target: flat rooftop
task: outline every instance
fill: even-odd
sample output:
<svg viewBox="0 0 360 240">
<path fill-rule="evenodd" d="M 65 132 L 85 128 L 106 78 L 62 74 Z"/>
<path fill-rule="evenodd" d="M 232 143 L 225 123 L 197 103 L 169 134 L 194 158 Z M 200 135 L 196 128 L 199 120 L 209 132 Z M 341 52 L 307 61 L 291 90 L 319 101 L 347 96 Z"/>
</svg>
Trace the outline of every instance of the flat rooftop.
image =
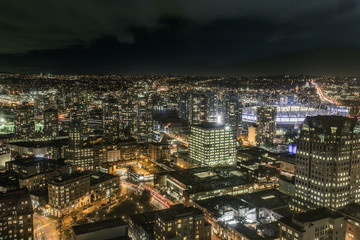
<svg viewBox="0 0 360 240">
<path fill-rule="evenodd" d="M 118 227 L 123 226 L 127 226 L 127 222 L 126 224 L 121 218 L 115 218 L 113 219 L 109 219 L 92 223 L 88 223 L 79 225 L 72 226 L 72 228 L 74 232 L 76 235 L 80 235 L 92 232 L 98 231 L 104 229 Z"/>
<path fill-rule="evenodd" d="M 266 208 L 270 210 L 273 210 L 285 207 L 288 207 L 289 201 L 291 201 L 291 197 L 275 189 L 270 189 L 268 190 L 261 191 L 250 193 L 249 193 L 237 196 L 239 198 L 251 205 L 257 208 Z"/>
<path fill-rule="evenodd" d="M 243 185 L 251 183 L 246 180 L 242 172 L 237 168 L 233 166 L 228 167 L 205 167 L 195 168 L 177 171 L 167 173 L 169 174 L 167 175 L 186 185 L 188 193 L 193 193 L 209 191 L 216 189 L 220 189 L 229 187 Z"/>
<path fill-rule="evenodd" d="M 98 184 L 107 180 L 115 178 L 120 178 L 116 175 L 114 175 L 101 172 L 91 172 L 90 175 L 90 185 L 92 186 Z"/>
<path fill-rule="evenodd" d="M 218 218 L 222 216 L 223 214 L 219 212 L 221 211 L 225 208 L 223 207 L 236 209 L 253 208 L 252 206 L 244 202 L 240 199 L 230 195 L 225 195 L 221 196 L 208 199 L 203 200 L 195 201 L 196 204 L 203 208 L 204 208 L 214 216 Z"/>
<path fill-rule="evenodd" d="M 180 218 L 188 217 L 192 216 L 203 215 L 203 212 L 200 210 L 196 208 L 192 207 L 185 207 L 184 205 L 180 204 L 176 205 L 171 206 L 169 209 L 167 209 L 161 210 L 156 213 L 157 217 L 158 215 L 162 220 L 166 222 L 173 221 Z"/>
</svg>

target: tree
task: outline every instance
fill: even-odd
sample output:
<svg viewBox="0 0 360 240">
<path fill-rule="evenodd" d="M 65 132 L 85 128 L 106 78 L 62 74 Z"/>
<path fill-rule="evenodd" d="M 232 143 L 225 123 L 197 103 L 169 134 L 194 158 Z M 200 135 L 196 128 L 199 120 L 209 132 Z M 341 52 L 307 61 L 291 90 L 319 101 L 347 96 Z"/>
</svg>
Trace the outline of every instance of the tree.
<svg viewBox="0 0 360 240">
<path fill-rule="evenodd" d="M 140 197 L 141 204 L 142 202 L 144 205 L 148 205 L 150 203 L 151 195 L 150 191 L 146 189 L 144 189 Z"/>
</svg>

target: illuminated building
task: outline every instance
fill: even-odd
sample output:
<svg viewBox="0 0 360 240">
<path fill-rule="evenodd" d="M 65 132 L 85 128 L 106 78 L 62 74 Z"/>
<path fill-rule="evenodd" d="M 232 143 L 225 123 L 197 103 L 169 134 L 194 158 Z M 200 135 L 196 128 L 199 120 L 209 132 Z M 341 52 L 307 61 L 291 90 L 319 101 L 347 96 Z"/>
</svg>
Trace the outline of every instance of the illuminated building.
<svg viewBox="0 0 360 240">
<path fill-rule="evenodd" d="M 180 118 L 187 119 L 190 124 L 200 124 L 206 122 L 217 122 L 218 110 L 219 104 L 218 99 L 218 95 L 213 92 L 188 92 L 180 95 L 180 99 L 178 109 L 179 107 L 179 114 Z"/>
<path fill-rule="evenodd" d="M 54 109 L 48 109 L 43 112 L 44 121 L 44 135 L 46 138 L 57 137 L 58 135 L 59 130 L 58 121 L 58 112 Z"/>
<path fill-rule="evenodd" d="M 14 127 L 15 133 L 16 138 L 21 139 L 25 139 L 30 138 L 34 136 L 35 128 L 34 110 L 33 106 L 27 105 L 23 105 L 16 108 L 15 111 Z"/>
<path fill-rule="evenodd" d="M 171 149 L 174 147 L 170 144 L 154 143 L 150 143 L 149 145 L 150 159 L 154 161 L 170 161 L 170 155 Z"/>
<path fill-rule="evenodd" d="M 319 207 L 327 207 L 331 209 L 338 209 L 350 203 L 356 203 L 360 201 L 360 122 L 358 119 L 335 116 L 319 116 L 306 118 L 301 130 L 300 136 L 297 142 L 295 177 L 295 193 L 294 206 L 296 210 Z"/>
<path fill-rule="evenodd" d="M 202 211 L 193 207 L 184 207 L 182 204 L 172 206 L 168 209 L 162 210 L 155 213 L 155 219 L 154 232 L 155 240 L 172 239 L 189 239 L 197 240 L 195 239 L 207 240 L 211 240 L 211 225 L 207 223 L 204 219 L 204 215 Z"/>
<path fill-rule="evenodd" d="M 205 220 L 212 225 L 212 233 L 213 239 L 230 239 L 253 240 L 278 239 L 273 236 L 269 237 L 265 234 L 272 232 L 262 230 L 260 226 L 265 224 L 259 222 L 256 215 L 257 209 L 240 199 L 234 196 L 224 195 L 225 196 L 216 197 L 209 199 L 194 202 L 194 206 L 204 212 Z M 265 235 L 267 237 L 261 237 Z"/>
<path fill-rule="evenodd" d="M 234 165 L 236 162 L 236 154 L 235 150 L 236 148 L 234 136 L 234 132 L 232 130 L 229 126 L 220 125 L 215 123 L 202 123 L 204 124 L 191 126 L 191 133 L 189 139 L 189 145 L 190 159 L 197 162 L 201 163 L 201 166 L 231 165 Z"/>
<path fill-rule="evenodd" d="M 65 156 L 68 162 L 76 166 L 81 170 L 91 170 L 95 168 L 98 164 L 95 160 L 94 147 L 88 147 L 84 146 L 83 139 L 82 130 L 82 126 L 81 121 L 73 120 L 70 127 L 69 132 L 69 146 L 65 152 Z"/>
<path fill-rule="evenodd" d="M 114 142 L 120 138 L 121 129 L 120 128 L 120 116 L 119 107 L 117 102 L 115 98 L 108 96 L 107 96 L 105 100 L 104 99 L 102 108 L 103 112 L 103 137 L 105 142 Z"/>
<path fill-rule="evenodd" d="M 345 217 L 345 240 L 355 240 L 360 239 L 360 205 L 358 204 L 350 204 L 337 211 Z"/>
<path fill-rule="evenodd" d="M 343 215 L 336 212 L 333 212 L 326 208 L 318 208 L 318 209 L 306 212 L 295 214 L 295 215 L 282 218 L 279 220 L 280 226 L 280 240 L 297 240 L 320 239 L 332 239 L 345 240 L 345 223 Z"/>
<path fill-rule="evenodd" d="M 256 144 L 256 126 L 249 126 L 248 129 L 248 140 L 251 145 L 255 146 Z"/>
<path fill-rule="evenodd" d="M 230 126 L 233 130 L 235 134 L 236 137 L 240 137 L 240 136 L 242 132 L 242 104 L 240 100 L 237 96 L 226 96 L 225 100 L 224 101 L 224 111 L 223 116 L 218 116 L 218 118 L 224 118 L 222 119 L 218 119 L 219 121 L 217 122 L 222 122 L 226 125 Z"/>
<path fill-rule="evenodd" d="M 156 179 L 157 183 L 160 187 L 165 189 L 167 194 L 175 198 L 187 206 L 191 205 L 195 201 L 228 194 L 231 195 L 237 195 L 247 193 L 253 191 L 253 183 L 246 180 L 244 174 L 239 169 L 234 166 L 229 167 L 205 167 L 195 168 L 178 171 L 169 172 Z"/>
<path fill-rule="evenodd" d="M 86 205 L 90 204 L 90 179 L 88 173 L 82 173 L 76 172 L 69 175 L 62 175 L 64 176 L 54 178 L 48 181 L 48 200 L 51 207 L 51 215 L 58 216 L 60 217 L 61 215 L 66 214 Z"/>
<path fill-rule="evenodd" d="M 152 112 L 152 106 L 150 97 L 151 96 L 139 94 L 137 99 L 135 107 L 135 114 L 136 114 L 134 126 L 134 136 L 137 141 L 137 142 L 144 143 L 148 143 L 152 141 L 152 129 L 153 125 Z"/>
<path fill-rule="evenodd" d="M 0 193 L 0 239 L 13 240 L 21 239 L 32 240 L 34 236 L 33 231 L 33 209 L 31 199 L 29 194 L 26 188 L 16 190 L 10 190 L 5 193 Z"/>
<path fill-rule="evenodd" d="M 48 194 L 49 204 L 51 207 L 50 214 L 56 216 L 60 216 L 71 212 L 89 204 L 92 202 L 102 198 L 109 198 L 119 193 L 120 189 L 120 180 L 119 176 L 98 172 L 75 172 L 71 174 L 64 174 L 58 177 L 53 178 L 48 181 Z"/>
<path fill-rule="evenodd" d="M 274 141 L 276 134 L 276 108 L 271 106 L 260 106 L 262 107 L 257 107 L 257 117 L 256 138 L 256 144 L 259 145 L 270 145 L 274 143 Z"/>
</svg>

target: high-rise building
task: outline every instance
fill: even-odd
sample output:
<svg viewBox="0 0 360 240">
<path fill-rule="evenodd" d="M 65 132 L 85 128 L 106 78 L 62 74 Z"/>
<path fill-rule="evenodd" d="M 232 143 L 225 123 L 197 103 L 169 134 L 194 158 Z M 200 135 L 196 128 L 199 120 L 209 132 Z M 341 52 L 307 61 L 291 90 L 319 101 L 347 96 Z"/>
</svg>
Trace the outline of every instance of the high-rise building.
<svg viewBox="0 0 360 240">
<path fill-rule="evenodd" d="M 34 110 L 33 106 L 27 105 L 23 105 L 16 108 L 15 111 L 14 127 L 15 133 L 16 138 L 21 139 L 25 139 L 30 138 L 34 136 L 35 128 Z"/>
<path fill-rule="evenodd" d="M 34 236 L 33 223 L 33 211 L 31 199 L 27 189 L 23 187 L 23 189 L 14 190 L 10 190 L 4 193 L 0 193 L 0 239 L 15 240 L 17 239 L 32 240 Z"/>
<path fill-rule="evenodd" d="M 58 112 L 54 109 L 48 109 L 43 112 L 44 123 L 44 136 L 48 138 L 58 136 L 59 129 L 58 122 Z"/>
<path fill-rule="evenodd" d="M 187 92 L 189 93 L 184 93 L 180 95 L 179 104 L 178 106 L 179 110 L 179 117 L 187 119 L 190 124 L 200 124 L 204 122 L 217 122 L 219 103 L 218 99 L 218 95 L 214 92 Z"/>
<path fill-rule="evenodd" d="M 236 96 L 229 95 L 225 97 L 223 107 L 223 116 L 218 116 L 218 118 L 222 118 L 224 119 L 219 119 L 217 120 L 223 121 L 224 124 L 228 125 L 232 128 L 234 132 L 236 137 L 240 137 L 240 136 L 242 132 L 242 104 L 237 96 Z"/>
<path fill-rule="evenodd" d="M 201 166 L 231 165 L 236 164 L 236 158 L 234 133 L 229 126 L 222 125 L 215 123 L 203 123 L 203 124 L 191 126 L 191 133 L 189 137 L 189 143 L 190 159 L 197 162 L 201 163 Z"/>
<path fill-rule="evenodd" d="M 114 142 L 120 138 L 121 129 L 120 128 L 120 115 L 118 101 L 117 103 L 116 99 L 110 96 L 107 96 L 103 103 L 102 110 L 103 108 L 103 137 L 105 142 Z"/>
<path fill-rule="evenodd" d="M 138 95 L 137 101 L 135 107 L 135 112 L 136 114 L 134 128 L 134 136 L 137 141 L 137 142 L 144 143 L 148 143 L 152 141 L 152 128 L 153 124 L 152 113 L 152 105 L 151 101 L 150 96 L 140 94 L 142 95 Z"/>
<path fill-rule="evenodd" d="M 156 240 L 171 239 L 178 239 L 211 240 L 211 225 L 207 223 L 204 219 L 204 215 L 202 211 L 193 207 L 186 207 L 181 204 L 170 207 L 169 209 L 162 210 L 155 213 L 155 217 L 154 234 Z"/>
<path fill-rule="evenodd" d="M 82 129 L 82 123 L 77 120 L 73 120 L 70 127 L 69 132 L 69 146 L 65 152 L 65 156 L 68 162 L 75 166 L 77 166 L 79 170 L 91 170 L 96 167 L 98 163 L 96 160 L 94 147 L 90 146 L 91 147 L 84 146 L 83 140 Z"/>
<path fill-rule="evenodd" d="M 259 106 L 261 107 L 257 107 L 257 118 L 256 137 L 256 141 L 257 145 L 270 145 L 274 143 L 274 141 L 276 134 L 276 113 L 277 115 L 276 107 L 272 106 Z"/>
<path fill-rule="evenodd" d="M 318 116 L 314 117 L 307 117 L 303 124 L 297 144 L 297 149 L 295 175 L 295 193 L 294 206 L 295 210 L 319 207 L 327 207 L 331 209 L 338 209 L 350 203 L 356 203 L 360 202 L 360 121 L 355 118 L 349 118 L 338 116 Z"/>
</svg>

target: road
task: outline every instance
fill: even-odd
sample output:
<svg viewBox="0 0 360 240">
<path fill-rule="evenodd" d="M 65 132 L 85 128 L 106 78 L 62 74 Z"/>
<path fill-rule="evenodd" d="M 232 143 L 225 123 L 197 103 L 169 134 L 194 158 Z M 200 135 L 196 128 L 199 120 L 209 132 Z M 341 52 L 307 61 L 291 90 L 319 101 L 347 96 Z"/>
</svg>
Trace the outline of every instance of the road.
<svg viewBox="0 0 360 240">
<path fill-rule="evenodd" d="M 324 93 L 323 95 L 322 90 L 320 86 L 318 85 L 320 84 L 318 84 L 312 80 L 311 83 L 313 85 L 314 85 L 320 98 L 324 101 L 329 102 L 329 103 L 338 105 L 340 104 L 336 101 L 331 100 L 324 96 Z"/>
<path fill-rule="evenodd" d="M 46 217 L 43 216 L 37 213 L 35 213 L 33 217 L 34 229 L 34 239 L 37 240 L 57 240 L 59 239 L 59 235 L 57 230 L 57 226 L 58 224 L 56 220 Z"/>
</svg>

